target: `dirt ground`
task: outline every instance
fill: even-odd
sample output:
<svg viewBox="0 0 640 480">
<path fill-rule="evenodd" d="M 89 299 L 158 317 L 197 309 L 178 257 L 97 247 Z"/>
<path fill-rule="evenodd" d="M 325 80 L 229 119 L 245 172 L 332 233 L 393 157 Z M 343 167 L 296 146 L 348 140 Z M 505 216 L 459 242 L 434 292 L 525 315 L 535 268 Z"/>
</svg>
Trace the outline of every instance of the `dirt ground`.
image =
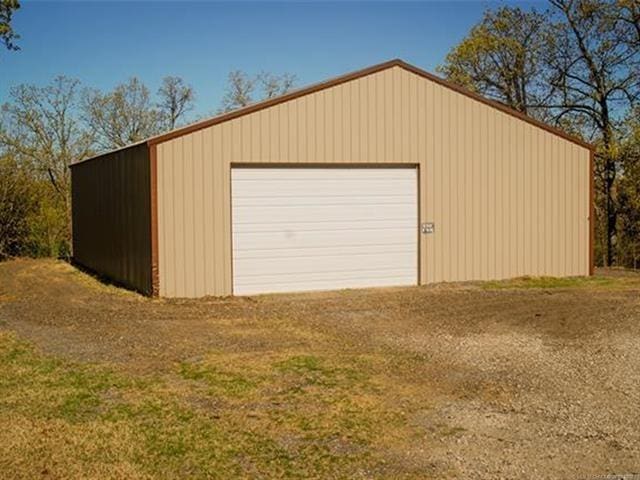
<svg viewBox="0 0 640 480">
<path fill-rule="evenodd" d="M 187 381 L 175 378 L 178 366 L 210 361 L 212 352 L 229 371 L 260 369 L 270 362 L 284 372 L 280 358 L 312 358 L 331 363 L 336 370 L 367 372 L 367 404 L 391 420 L 372 424 L 359 443 L 367 453 L 337 469 L 327 466 L 324 474 L 306 470 L 306 476 L 333 478 L 452 478 L 587 479 L 598 475 L 640 473 L 640 275 L 602 272 L 593 280 L 538 285 L 530 282 L 448 285 L 217 299 L 183 300 L 150 299 L 100 283 L 62 262 L 18 260 L 0 264 L 0 331 L 10 332 L 36 346 L 43 354 L 81 364 L 97 364 L 134 378 L 161 377 L 166 383 Z M 267 411 L 254 429 L 261 432 L 276 431 L 279 425 Z M 358 405 L 360 379 L 339 392 L 354 405 Z M 244 463 L 237 472 L 248 478 L 271 477 L 268 468 L 255 477 Z M 294 466 L 273 476 L 304 476 Z M 271 382 L 259 395 L 274 395 L 280 384 Z M 200 393 L 199 402 L 215 401 L 215 393 Z M 243 410 L 248 402 L 234 399 L 234 410 Z M 343 445 L 331 454 L 339 458 L 347 447 Z M 315 383 L 313 392 L 319 393 L 325 384 Z M 196 382 L 204 376 L 190 375 Z"/>
</svg>

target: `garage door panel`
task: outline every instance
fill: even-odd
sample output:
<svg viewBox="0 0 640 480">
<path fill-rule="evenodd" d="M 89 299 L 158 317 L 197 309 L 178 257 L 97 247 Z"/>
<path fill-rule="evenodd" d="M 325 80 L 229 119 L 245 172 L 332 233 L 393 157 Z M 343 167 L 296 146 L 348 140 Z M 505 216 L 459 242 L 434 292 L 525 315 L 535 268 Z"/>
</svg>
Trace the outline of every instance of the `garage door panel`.
<svg viewBox="0 0 640 480">
<path fill-rule="evenodd" d="M 383 244 L 410 244 L 415 243 L 416 239 L 415 231 L 406 229 L 402 231 L 392 228 L 384 228 L 346 231 L 329 229 L 312 231 L 288 230 L 278 232 L 234 233 L 234 246 L 238 253 L 258 249 L 282 249 L 308 247 L 309 248 L 329 246 L 358 246 L 363 248 Z"/>
<path fill-rule="evenodd" d="M 310 221 L 286 221 L 276 222 L 267 220 L 260 222 L 253 222 L 241 224 L 234 223 L 234 235 L 245 233 L 258 233 L 263 232 L 280 233 L 293 231 L 300 232 L 318 232 L 327 231 L 327 227 L 326 222 Z M 404 220 L 390 219 L 372 220 L 354 219 L 342 221 L 331 221 L 331 231 L 336 232 L 353 231 L 355 225 L 359 231 L 376 232 L 382 229 L 414 229 L 416 222 L 415 218 L 408 218 Z"/>
<path fill-rule="evenodd" d="M 376 275 L 374 271 L 349 272 L 337 277 L 333 274 L 320 273 L 308 274 L 305 277 L 306 290 L 331 290 L 347 288 L 360 288 L 380 286 L 380 281 L 386 286 L 407 286 L 407 276 L 412 274 L 412 269 L 400 269 L 387 272 L 382 276 Z M 240 289 L 245 294 L 264 293 L 264 285 L 269 284 L 269 292 L 285 292 L 300 291 L 297 273 L 296 275 L 285 276 L 257 277 L 244 280 L 240 283 L 236 283 L 235 287 Z"/>
<path fill-rule="evenodd" d="M 417 257 L 412 253 L 397 252 L 392 254 L 362 253 L 356 256 L 352 255 L 324 255 L 320 257 L 300 256 L 294 256 L 287 259 L 281 257 L 269 258 L 237 259 L 234 265 L 234 274 L 242 278 L 247 277 L 268 275 L 293 274 L 297 273 L 304 274 L 311 274 L 315 272 L 330 273 L 345 273 L 363 271 L 375 272 L 381 269 L 393 269 L 400 265 L 410 265 L 417 261 Z"/>
<path fill-rule="evenodd" d="M 415 169 L 382 168 L 376 169 L 319 168 L 299 169 L 242 168 L 232 170 L 232 216 L 234 293 L 238 294 L 415 284 L 417 280 L 417 178 Z"/>
<path fill-rule="evenodd" d="M 316 257 L 342 255 L 346 256 L 353 255 L 368 255 L 372 254 L 381 255 L 390 255 L 398 253 L 402 253 L 413 250 L 412 246 L 412 242 L 396 243 L 373 245 L 368 245 L 364 251 L 362 245 L 325 246 L 323 245 L 315 247 L 304 246 L 300 247 L 282 247 L 241 250 L 233 256 L 238 260 L 260 258 L 292 258 L 312 255 Z"/>
<path fill-rule="evenodd" d="M 378 180 L 362 181 L 358 180 L 351 182 L 332 180 L 321 180 L 315 181 L 292 179 L 291 180 L 257 181 L 234 181 L 234 187 L 232 191 L 232 200 L 245 199 L 266 198 L 270 199 L 277 198 L 287 198 L 295 200 L 300 196 L 309 197 L 347 197 L 355 193 L 360 196 L 398 195 L 405 192 L 410 193 L 412 189 L 412 180 Z M 345 191 L 345 187 L 349 187 L 351 191 Z M 242 193 L 238 194 L 238 189 L 242 189 Z"/>
<path fill-rule="evenodd" d="M 334 195 L 310 194 L 306 195 L 270 196 L 267 201 L 264 196 L 248 197 L 238 197 L 234 199 L 236 207 L 252 207 L 295 206 L 314 205 L 319 206 L 344 205 L 346 201 L 351 205 L 375 206 L 380 204 L 387 205 L 400 205 L 404 206 L 416 203 L 410 192 L 406 194 L 353 195 L 355 194 Z"/>
<path fill-rule="evenodd" d="M 388 219 L 407 220 L 411 218 L 415 220 L 416 206 L 411 204 L 395 205 L 386 205 L 382 203 L 367 205 L 351 205 L 346 202 L 334 205 L 314 205 L 310 204 L 282 206 L 276 207 L 269 206 L 253 207 L 236 207 L 233 211 L 233 218 L 234 224 L 253 223 L 257 219 L 261 222 L 267 221 L 274 222 L 281 222 L 296 218 L 302 219 L 311 218 L 318 222 L 355 220 L 360 221 L 371 219 Z"/>
</svg>

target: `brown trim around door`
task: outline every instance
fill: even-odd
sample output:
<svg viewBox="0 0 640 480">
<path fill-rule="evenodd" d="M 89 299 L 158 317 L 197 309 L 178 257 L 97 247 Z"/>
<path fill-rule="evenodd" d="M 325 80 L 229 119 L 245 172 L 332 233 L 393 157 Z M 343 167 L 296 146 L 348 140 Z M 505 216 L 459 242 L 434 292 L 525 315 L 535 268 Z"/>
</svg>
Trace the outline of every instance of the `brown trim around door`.
<svg viewBox="0 0 640 480">
<path fill-rule="evenodd" d="M 231 269 L 231 295 L 233 295 L 234 278 L 233 273 L 233 224 L 232 169 L 237 168 L 283 168 L 314 169 L 323 168 L 334 169 L 341 168 L 345 169 L 366 168 L 376 168 L 381 169 L 394 168 L 413 169 L 416 171 L 417 183 L 416 199 L 417 203 L 417 271 L 416 286 L 422 285 L 421 276 L 422 269 L 421 264 L 422 257 L 421 238 L 421 213 L 420 202 L 421 196 L 420 163 L 327 163 L 271 163 L 267 162 L 261 163 L 237 162 L 230 162 L 229 185 L 230 199 L 229 203 L 230 215 L 230 251 L 231 257 L 230 261 Z"/>
<path fill-rule="evenodd" d="M 414 167 L 416 168 L 417 186 L 416 194 L 417 198 L 417 226 L 416 224 L 417 238 L 417 285 L 419 286 L 423 284 L 421 277 L 422 271 L 422 257 L 424 253 L 422 247 L 422 237 L 421 226 L 422 222 L 421 195 L 421 167 L 419 163 Z"/>
<path fill-rule="evenodd" d="M 231 162 L 231 168 L 288 168 L 309 169 L 328 168 L 335 169 L 380 168 L 384 169 L 403 168 L 415 168 L 419 167 L 419 163 L 401 163 L 403 162 L 391 163 L 343 162 L 317 162 L 311 163 L 289 162 L 291 163 L 283 162 Z"/>
<path fill-rule="evenodd" d="M 150 207 L 151 249 L 151 295 L 155 297 L 159 296 L 159 261 L 158 238 L 158 191 L 157 178 L 158 174 L 157 161 L 157 144 L 149 144 L 150 180 L 151 184 L 150 193 Z"/>
<path fill-rule="evenodd" d="M 229 261 L 230 269 L 230 295 L 234 296 L 234 286 L 235 282 L 234 271 L 234 249 L 233 216 L 233 164 L 230 164 L 229 169 L 228 181 L 229 183 L 229 200 L 228 204 L 229 214 L 229 247 L 230 257 Z"/>
</svg>

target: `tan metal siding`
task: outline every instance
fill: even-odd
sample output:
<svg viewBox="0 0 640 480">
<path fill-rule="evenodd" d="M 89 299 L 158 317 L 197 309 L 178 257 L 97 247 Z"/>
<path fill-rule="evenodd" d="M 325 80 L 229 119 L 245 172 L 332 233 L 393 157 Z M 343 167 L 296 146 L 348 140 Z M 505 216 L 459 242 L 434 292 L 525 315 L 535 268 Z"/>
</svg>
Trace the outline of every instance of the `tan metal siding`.
<svg viewBox="0 0 640 480">
<path fill-rule="evenodd" d="M 75 262 L 114 281 L 147 294 L 152 294 L 151 277 L 150 171 L 148 148 L 145 143 L 71 166 L 72 188 L 73 257 Z"/>
<path fill-rule="evenodd" d="M 365 164 L 419 164 L 419 208 L 422 221 L 435 221 L 436 234 L 420 236 L 420 283 L 461 280 L 505 278 L 522 275 L 585 275 L 589 273 L 589 169 L 589 150 L 560 137 L 404 69 L 393 67 L 158 144 L 158 198 L 160 294 L 167 296 L 227 295 L 232 293 L 230 193 L 231 163 L 310 164 L 360 163 Z"/>
</svg>

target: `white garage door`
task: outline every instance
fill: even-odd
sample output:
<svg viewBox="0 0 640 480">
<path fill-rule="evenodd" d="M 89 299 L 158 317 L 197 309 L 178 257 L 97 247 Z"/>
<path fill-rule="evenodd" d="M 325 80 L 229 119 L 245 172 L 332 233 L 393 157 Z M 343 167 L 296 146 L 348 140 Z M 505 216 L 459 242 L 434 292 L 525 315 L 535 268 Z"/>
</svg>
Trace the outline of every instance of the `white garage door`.
<svg viewBox="0 0 640 480">
<path fill-rule="evenodd" d="M 418 226 L 417 203 L 417 172 L 415 168 L 233 168 L 232 175 L 233 289 L 235 295 L 289 291 L 320 290 L 377 286 L 412 285 L 417 284 L 417 232 Z"/>
</svg>

